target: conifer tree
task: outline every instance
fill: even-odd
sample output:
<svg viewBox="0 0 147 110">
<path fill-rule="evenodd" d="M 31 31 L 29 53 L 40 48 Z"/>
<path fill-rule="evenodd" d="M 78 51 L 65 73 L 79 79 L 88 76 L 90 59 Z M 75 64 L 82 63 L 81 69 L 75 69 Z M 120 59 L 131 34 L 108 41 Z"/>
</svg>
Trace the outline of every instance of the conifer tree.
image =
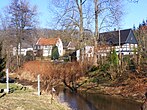
<svg viewBox="0 0 147 110">
<path fill-rule="evenodd" d="M 6 60 L 4 56 L 3 58 L 2 51 L 2 42 L 0 42 L 0 78 L 4 76 L 5 74 L 6 73 L 2 70 L 4 70 L 6 65 Z"/>
<path fill-rule="evenodd" d="M 146 24 L 144 20 L 143 19 L 142 26 L 145 26 Z"/>
<path fill-rule="evenodd" d="M 57 48 L 57 46 L 53 46 L 51 55 L 51 59 L 54 60 L 59 58 L 58 46 Z"/>
<path fill-rule="evenodd" d="M 139 30 L 141 28 L 142 24 L 139 24 Z"/>
<path fill-rule="evenodd" d="M 117 67 L 118 65 L 118 59 L 119 61 L 118 56 L 115 49 L 113 49 L 111 54 L 110 55 L 110 63 L 114 66 L 112 67 Z"/>
<path fill-rule="evenodd" d="M 133 30 L 136 30 L 135 23 L 133 26 Z"/>
</svg>

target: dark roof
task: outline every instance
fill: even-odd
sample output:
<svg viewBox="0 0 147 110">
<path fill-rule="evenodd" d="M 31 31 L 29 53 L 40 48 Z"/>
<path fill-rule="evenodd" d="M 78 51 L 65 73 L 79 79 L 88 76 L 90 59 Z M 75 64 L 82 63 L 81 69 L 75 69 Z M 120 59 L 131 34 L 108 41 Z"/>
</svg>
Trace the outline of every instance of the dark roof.
<svg viewBox="0 0 147 110">
<path fill-rule="evenodd" d="M 33 44 L 28 43 L 26 42 L 22 42 L 22 47 L 20 48 L 33 48 Z"/>
<path fill-rule="evenodd" d="M 100 37 L 99 41 L 102 42 L 106 42 L 108 44 L 114 45 L 118 45 L 119 43 L 119 31 L 110 31 L 112 32 L 108 32 L 100 33 Z M 121 44 L 124 44 L 126 41 L 130 33 L 131 29 L 126 29 L 124 30 L 120 30 L 120 36 L 121 40 L 120 38 Z"/>
</svg>

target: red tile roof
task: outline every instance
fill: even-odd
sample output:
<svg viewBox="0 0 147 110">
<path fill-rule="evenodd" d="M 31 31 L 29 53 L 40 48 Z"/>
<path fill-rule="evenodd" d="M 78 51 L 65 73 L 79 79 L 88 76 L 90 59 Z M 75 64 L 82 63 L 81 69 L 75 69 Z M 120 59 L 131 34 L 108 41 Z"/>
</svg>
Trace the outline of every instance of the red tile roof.
<svg viewBox="0 0 147 110">
<path fill-rule="evenodd" d="M 142 26 L 139 28 L 143 31 L 147 31 L 147 26 Z"/>
<path fill-rule="evenodd" d="M 37 42 L 36 44 L 39 45 L 55 45 L 59 39 L 60 38 L 40 38 Z"/>
</svg>

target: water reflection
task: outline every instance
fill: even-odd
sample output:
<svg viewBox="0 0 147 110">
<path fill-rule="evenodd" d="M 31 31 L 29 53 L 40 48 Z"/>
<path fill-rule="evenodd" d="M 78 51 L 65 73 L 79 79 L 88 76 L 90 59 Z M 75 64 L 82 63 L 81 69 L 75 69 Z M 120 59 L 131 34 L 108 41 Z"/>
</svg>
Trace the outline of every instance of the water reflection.
<svg viewBox="0 0 147 110">
<path fill-rule="evenodd" d="M 140 110 L 140 108 L 141 104 L 139 103 L 127 100 L 116 98 L 106 95 L 95 94 L 81 93 L 71 93 L 70 91 L 66 90 L 60 90 L 58 95 L 61 102 L 67 102 L 70 106 L 72 109 L 73 110 Z"/>
</svg>

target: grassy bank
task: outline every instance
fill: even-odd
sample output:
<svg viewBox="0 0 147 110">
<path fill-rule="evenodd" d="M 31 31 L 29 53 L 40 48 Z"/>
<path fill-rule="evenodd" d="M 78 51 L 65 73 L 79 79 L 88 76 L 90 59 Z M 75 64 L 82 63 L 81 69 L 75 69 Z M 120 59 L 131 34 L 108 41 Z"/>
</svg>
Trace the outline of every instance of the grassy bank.
<svg viewBox="0 0 147 110">
<path fill-rule="evenodd" d="M 49 94 L 43 94 L 40 96 L 37 95 L 37 91 L 30 87 L 26 87 L 26 88 L 19 84 L 10 84 L 11 91 L 12 93 L 7 94 L 0 98 L 0 110 L 70 110 L 66 104 L 62 104 L 58 102 L 56 98 L 52 101 L 52 104 L 51 101 L 51 95 Z M 0 82 L 0 88 L 6 88 L 6 84 L 1 84 Z M 0 96 L 4 94 L 2 93 L 0 93 Z"/>
</svg>

